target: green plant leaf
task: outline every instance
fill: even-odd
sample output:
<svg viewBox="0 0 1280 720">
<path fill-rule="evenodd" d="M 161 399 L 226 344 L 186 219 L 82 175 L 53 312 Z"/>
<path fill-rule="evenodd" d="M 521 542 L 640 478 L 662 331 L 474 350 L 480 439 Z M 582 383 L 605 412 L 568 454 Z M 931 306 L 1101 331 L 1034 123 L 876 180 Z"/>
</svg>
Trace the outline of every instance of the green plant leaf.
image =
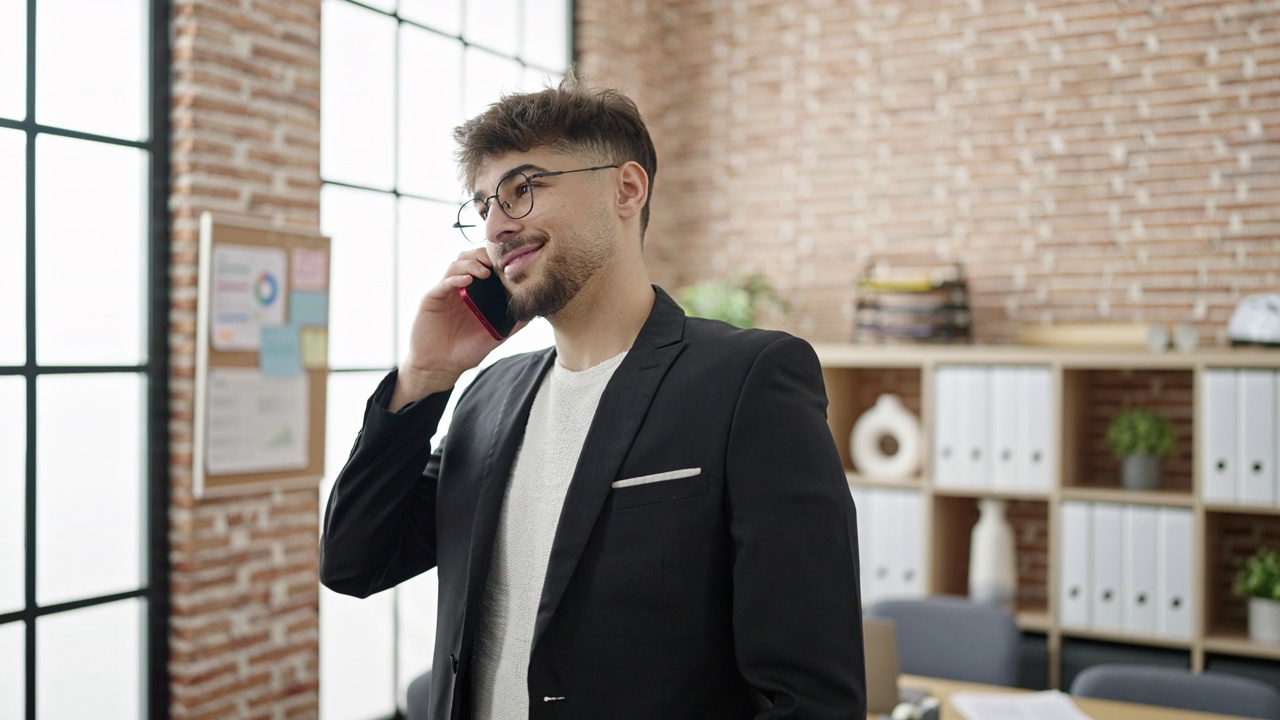
<svg viewBox="0 0 1280 720">
<path fill-rule="evenodd" d="M 1170 458 L 1176 450 L 1176 440 L 1172 421 L 1165 416 L 1144 408 L 1130 408 L 1119 413 L 1110 422 L 1106 436 L 1107 444 L 1118 458 L 1133 454 L 1148 454 L 1163 458 Z"/>
</svg>

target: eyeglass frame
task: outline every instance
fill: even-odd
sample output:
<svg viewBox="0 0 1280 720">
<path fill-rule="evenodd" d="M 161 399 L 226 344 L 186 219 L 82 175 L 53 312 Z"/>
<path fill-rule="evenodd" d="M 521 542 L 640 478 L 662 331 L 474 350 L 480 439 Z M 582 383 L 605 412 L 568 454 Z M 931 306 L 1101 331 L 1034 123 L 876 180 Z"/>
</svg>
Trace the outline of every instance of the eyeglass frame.
<svg viewBox="0 0 1280 720">
<path fill-rule="evenodd" d="M 498 181 L 494 194 L 482 199 L 478 196 L 461 204 L 458 211 L 453 228 L 458 229 L 468 242 L 475 243 L 476 241 L 467 236 L 466 229 L 480 226 L 473 224 L 463 224 L 463 214 L 468 208 L 472 208 L 479 216 L 479 211 L 474 209 L 478 203 L 483 203 L 484 207 L 489 208 L 491 201 L 498 200 L 498 206 L 507 217 L 513 220 L 518 220 L 529 216 L 533 212 L 535 198 L 533 191 L 532 182 L 536 179 L 597 170 L 622 167 L 617 164 L 606 165 L 560 171 L 549 171 L 536 173 L 529 175 L 519 171 L 510 172 Z M 517 175 L 524 176 L 525 182 L 520 184 L 529 186 L 530 201 L 528 210 L 518 217 L 512 215 L 499 199 L 496 190 L 503 184 Z M 482 222 L 487 222 L 487 213 L 481 218 Z"/>
</svg>

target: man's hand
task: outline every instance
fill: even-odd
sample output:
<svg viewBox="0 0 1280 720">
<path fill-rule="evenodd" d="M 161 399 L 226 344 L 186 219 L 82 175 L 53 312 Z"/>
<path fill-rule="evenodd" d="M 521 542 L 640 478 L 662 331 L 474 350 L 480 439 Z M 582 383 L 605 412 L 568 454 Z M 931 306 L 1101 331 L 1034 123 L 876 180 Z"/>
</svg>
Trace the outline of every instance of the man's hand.
<svg viewBox="0 0 1280 720">
<path fill-rule="evenodd" d="M 486 264 L 490 262 L 486 248 L 479 248 L 461 253 L 448 268 L 442 280 L 427 292 L 419 304 L 410 335 L 408 356 L 400 368 L 389 410 L 395 412 L 407 404 L 432 394 L 453 388 L 462 372 L 477 366 L 500 342 L 493 339 L 459 295 L 459 289 L 468 286 L 478 277 L 487 277 L 493 270 Z"/>
</svg>

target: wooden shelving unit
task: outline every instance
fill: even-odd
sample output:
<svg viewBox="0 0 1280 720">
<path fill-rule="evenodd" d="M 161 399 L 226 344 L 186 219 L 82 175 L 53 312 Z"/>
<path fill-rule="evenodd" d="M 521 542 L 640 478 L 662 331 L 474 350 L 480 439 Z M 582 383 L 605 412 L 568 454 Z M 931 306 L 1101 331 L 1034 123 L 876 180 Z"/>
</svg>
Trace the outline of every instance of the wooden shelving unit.
<svg viewBox="0 0 1280 720">
<path fill-rule="evenodd" d="M 1231 593 L 1230 584 L 1243 546 L 1273 539 L 1280 547 L 1280 508 L 1208 504 L 1202 498 L 1198 458 L 1204 439 L 1197 402 L 1205 369 L 1232 368 L 1280 369 L 1280 352 L 1257 349 L 1206 349 L 1189 353 L 967 345 L 960 346 L 816 344 L 829 396 L 829 424 L 853 485 L 912 489 L 921 493 L 926 511 L 923 531 L 929 593 L 966 594 L 969 536 L 977 517 L 976 499 L 997 497 L 1010 501 L 1010 518 L 1019 537 L 1020 567 L 1046 568 L 1020 577 L 1016 619 L 1023 631 L 1045 634 L 1050 663 L 1050 684 L 1057 687 L 1063 641 L 1090 640 L 1144 647 L 1187 651 L 1192 669 L 1205 669 L 1206 655 L 1280 661 L 1280 647 L 1251 643 L 1245 631 L 1244 600 Z M 1190 639 L 1064 628 L 1059 624 L 1056 604 L 1061 536 L 1060 506 L 1065 500 L 1190 509 L 1193 517 L 1193 600 L 1198 610 Z M 1032 365 L 1050 368 L 1052 375 L 1051 419 L 1055 444 L 1053 481 L 1046 491 L 940 487 L 933 484 L 931 467 L 936 368 L 946 365 Z M 896 393 L 922 422 L 922 461 L 919 476 L 903 482 L 874 481 L 859 474 L 850 457 L 849 438 L 856 419 L 884 392 Z M 1130 491 L 1119 487 L 1116 463 L 1105 450 L 1105 423 L 1112 413 L 1125 404 L 1153 405 L 1173 419 L 1180 448 L 1166 465 L 1163 486 L 1155 491 Z M 1033 546 L 1022 548 L 1023 535 L 1031 537 Z"/>
</svg>

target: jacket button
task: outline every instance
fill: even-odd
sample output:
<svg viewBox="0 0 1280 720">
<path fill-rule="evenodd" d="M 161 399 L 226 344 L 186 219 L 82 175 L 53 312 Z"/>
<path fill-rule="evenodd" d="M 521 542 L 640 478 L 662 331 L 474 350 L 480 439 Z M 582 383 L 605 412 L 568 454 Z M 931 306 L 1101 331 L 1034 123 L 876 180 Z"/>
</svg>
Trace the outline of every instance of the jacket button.
<svg viewBox="0 0 1280 720">
<path fill-rule="evenodd" d="M 455 675 L 458 672 L 459 662 L 457 658 L 454 654 L 450 654 L 450 658 L 452 671 Z"/>
</svg>

